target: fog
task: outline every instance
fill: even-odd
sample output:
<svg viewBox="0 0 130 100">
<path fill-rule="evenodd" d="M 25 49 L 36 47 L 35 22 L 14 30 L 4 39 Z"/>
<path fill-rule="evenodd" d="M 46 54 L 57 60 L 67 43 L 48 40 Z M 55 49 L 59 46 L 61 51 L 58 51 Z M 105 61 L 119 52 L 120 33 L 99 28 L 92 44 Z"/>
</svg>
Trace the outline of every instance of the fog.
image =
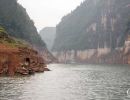
<svg viewBox="0 0 130 100">
<path fill-rule="evenodd" d="M 36 26 L 38 30 L 40 30 L 45 27 L 48 26 L 56 26 L 56 24 L 58 24 L 63 16 L 67 14 L 76 8 L 83 0 L 18 0 L 19 3 L 22 4 L 23 7 L 25 7 L 28 13 L 32 20 L 33 18 L 35 25 Z"/>
</svg>

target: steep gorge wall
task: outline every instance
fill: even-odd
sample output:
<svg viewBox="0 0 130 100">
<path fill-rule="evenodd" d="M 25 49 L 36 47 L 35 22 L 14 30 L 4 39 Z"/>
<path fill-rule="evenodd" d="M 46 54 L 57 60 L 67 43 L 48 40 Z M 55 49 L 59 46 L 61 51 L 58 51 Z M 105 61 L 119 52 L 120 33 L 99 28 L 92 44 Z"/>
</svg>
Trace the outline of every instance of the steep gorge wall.
<svg viewBox="0 0 130 100">
<path fill-rule="evenodd" d="M 84 63 L 99 64 L 130 64 L 130 48 L 126 47 L 127 48 L 117 48 L 116 50 L 112 51 L 108 48 L 104 49 L 105 48 L 99 49 L 92 49 L 81 51 L 72 51 L 74 50 L 70 51 L 54 52 L 53 53 L 54 56 L 58 58 L 59 63 Z"/>
<path fill-rule="evenodd" d="M 71 13 L 66 16 L 62 18 L 62 20 L 57 26 L 57 34 L 53 48 L 54 52 L 58 52 L 56 54 L 57 56 L 61 55 L 60 59 L 61 57 L 62 59 L 64 55 L 66 60 L 66 52 L 75 51 L 74 55 L 76 54 L 77 57 L 74 56 L 77 61 L 84 62 L 92 62 L 94 63 L 99 62 L 106 63 L 104 62 L 115 63 L 127 63 L 128 60 L 124 61 L 124 59 L 128 59 L 130 57 L 126 56 L 130 54 L 128 54 L 124 56 L 124 52 L 123 50 L 119 50 L 119 48 L 128 48 L 130 47 L 125 47 L 125 42 L 127 38 L 130 33 L 129 29 L 130 25 L 129 26 L 130 18 L 130 1 L 128 0 L 86 0 L 78 7 Z"/>
<path fill-rule="evenodd" d="M 128 0 L 123 1 L 121 0 L 87 0 L 83 3 L 75 10 L 73 12 L 62 18 L 62 20 L 57 26 L 57 34 L 53 48 L 54 51 L 73 50 L 79 50 L 94 49 L 107 47 L 108 48 L 114 49 L 114 48 L 123 46 L 126 38 L 129 33 L 127 31 L 128 23 L 130 19 L 130 1 Z"/>
</svg>

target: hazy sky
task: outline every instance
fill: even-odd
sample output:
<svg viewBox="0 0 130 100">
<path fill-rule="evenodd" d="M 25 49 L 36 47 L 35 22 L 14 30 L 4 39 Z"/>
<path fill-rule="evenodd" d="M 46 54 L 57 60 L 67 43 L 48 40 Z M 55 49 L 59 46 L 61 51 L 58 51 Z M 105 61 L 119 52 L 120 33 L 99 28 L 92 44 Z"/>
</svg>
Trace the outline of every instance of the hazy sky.
<svg viewBox="0 0 130 100">
<path fill-rule="evenodd" d="M 27 11 L 32 20 L 35 22 L 35 25 L 37 28 L 39 30 L 45 27 L 50 26 L 56 26 L 56 24 L 58 24 L 63 16 L 75 9 L 78 5 L 80 5 L 81 2 L 85 0 L 18 0 L 19 3 L 23 5 L 24 9 L 25 7 Z"/>
</svg>

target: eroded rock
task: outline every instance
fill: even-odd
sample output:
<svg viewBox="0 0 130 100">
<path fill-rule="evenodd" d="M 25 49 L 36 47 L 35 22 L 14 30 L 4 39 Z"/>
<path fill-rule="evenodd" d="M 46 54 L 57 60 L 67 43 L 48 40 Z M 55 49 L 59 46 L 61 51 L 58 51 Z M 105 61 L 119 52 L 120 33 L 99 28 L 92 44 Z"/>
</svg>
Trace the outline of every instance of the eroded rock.
<svg viewBox="0 0 130 100">
<path fill-rule="evenodd" d="M 45 69 L 46 65 L 44 62 L 44 59 L 39 55 L 37 51 L 36 51 L 31 48 L 25 47 L 13 48 L 7 47 L 9 46 L 0 45 L 0 71 L 0 75 L 6 75 L 13 76 L 17 74 L 24 75 L 34 74 L 36 72 L 44 72 L 44 67 Z M 4 48 L 1 47 L 3 46 Z"/>
</svg>

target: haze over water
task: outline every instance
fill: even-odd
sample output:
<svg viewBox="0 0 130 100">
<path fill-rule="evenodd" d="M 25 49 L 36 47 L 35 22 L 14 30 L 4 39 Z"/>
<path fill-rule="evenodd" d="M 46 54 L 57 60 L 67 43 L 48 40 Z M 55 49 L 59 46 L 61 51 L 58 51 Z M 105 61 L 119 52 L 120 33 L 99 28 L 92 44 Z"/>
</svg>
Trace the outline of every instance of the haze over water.
<svg viewBox="0 0 130 100">
<path fill-rule="evenodd" d="M 0 100 L 130 100 L 129 96 L 126 91 L 130 88 L 130 66 L 120 65 L 73 65 L 65 65 L 61 64 L 57 65 L 58 64 L 51 64 L 53 65 L 49 65 L 49 67 L 52 71 L 39 74 L 35 74 L 34 76 L 20 77 L 1 77 L 0 80 Z"/>
</svg>

